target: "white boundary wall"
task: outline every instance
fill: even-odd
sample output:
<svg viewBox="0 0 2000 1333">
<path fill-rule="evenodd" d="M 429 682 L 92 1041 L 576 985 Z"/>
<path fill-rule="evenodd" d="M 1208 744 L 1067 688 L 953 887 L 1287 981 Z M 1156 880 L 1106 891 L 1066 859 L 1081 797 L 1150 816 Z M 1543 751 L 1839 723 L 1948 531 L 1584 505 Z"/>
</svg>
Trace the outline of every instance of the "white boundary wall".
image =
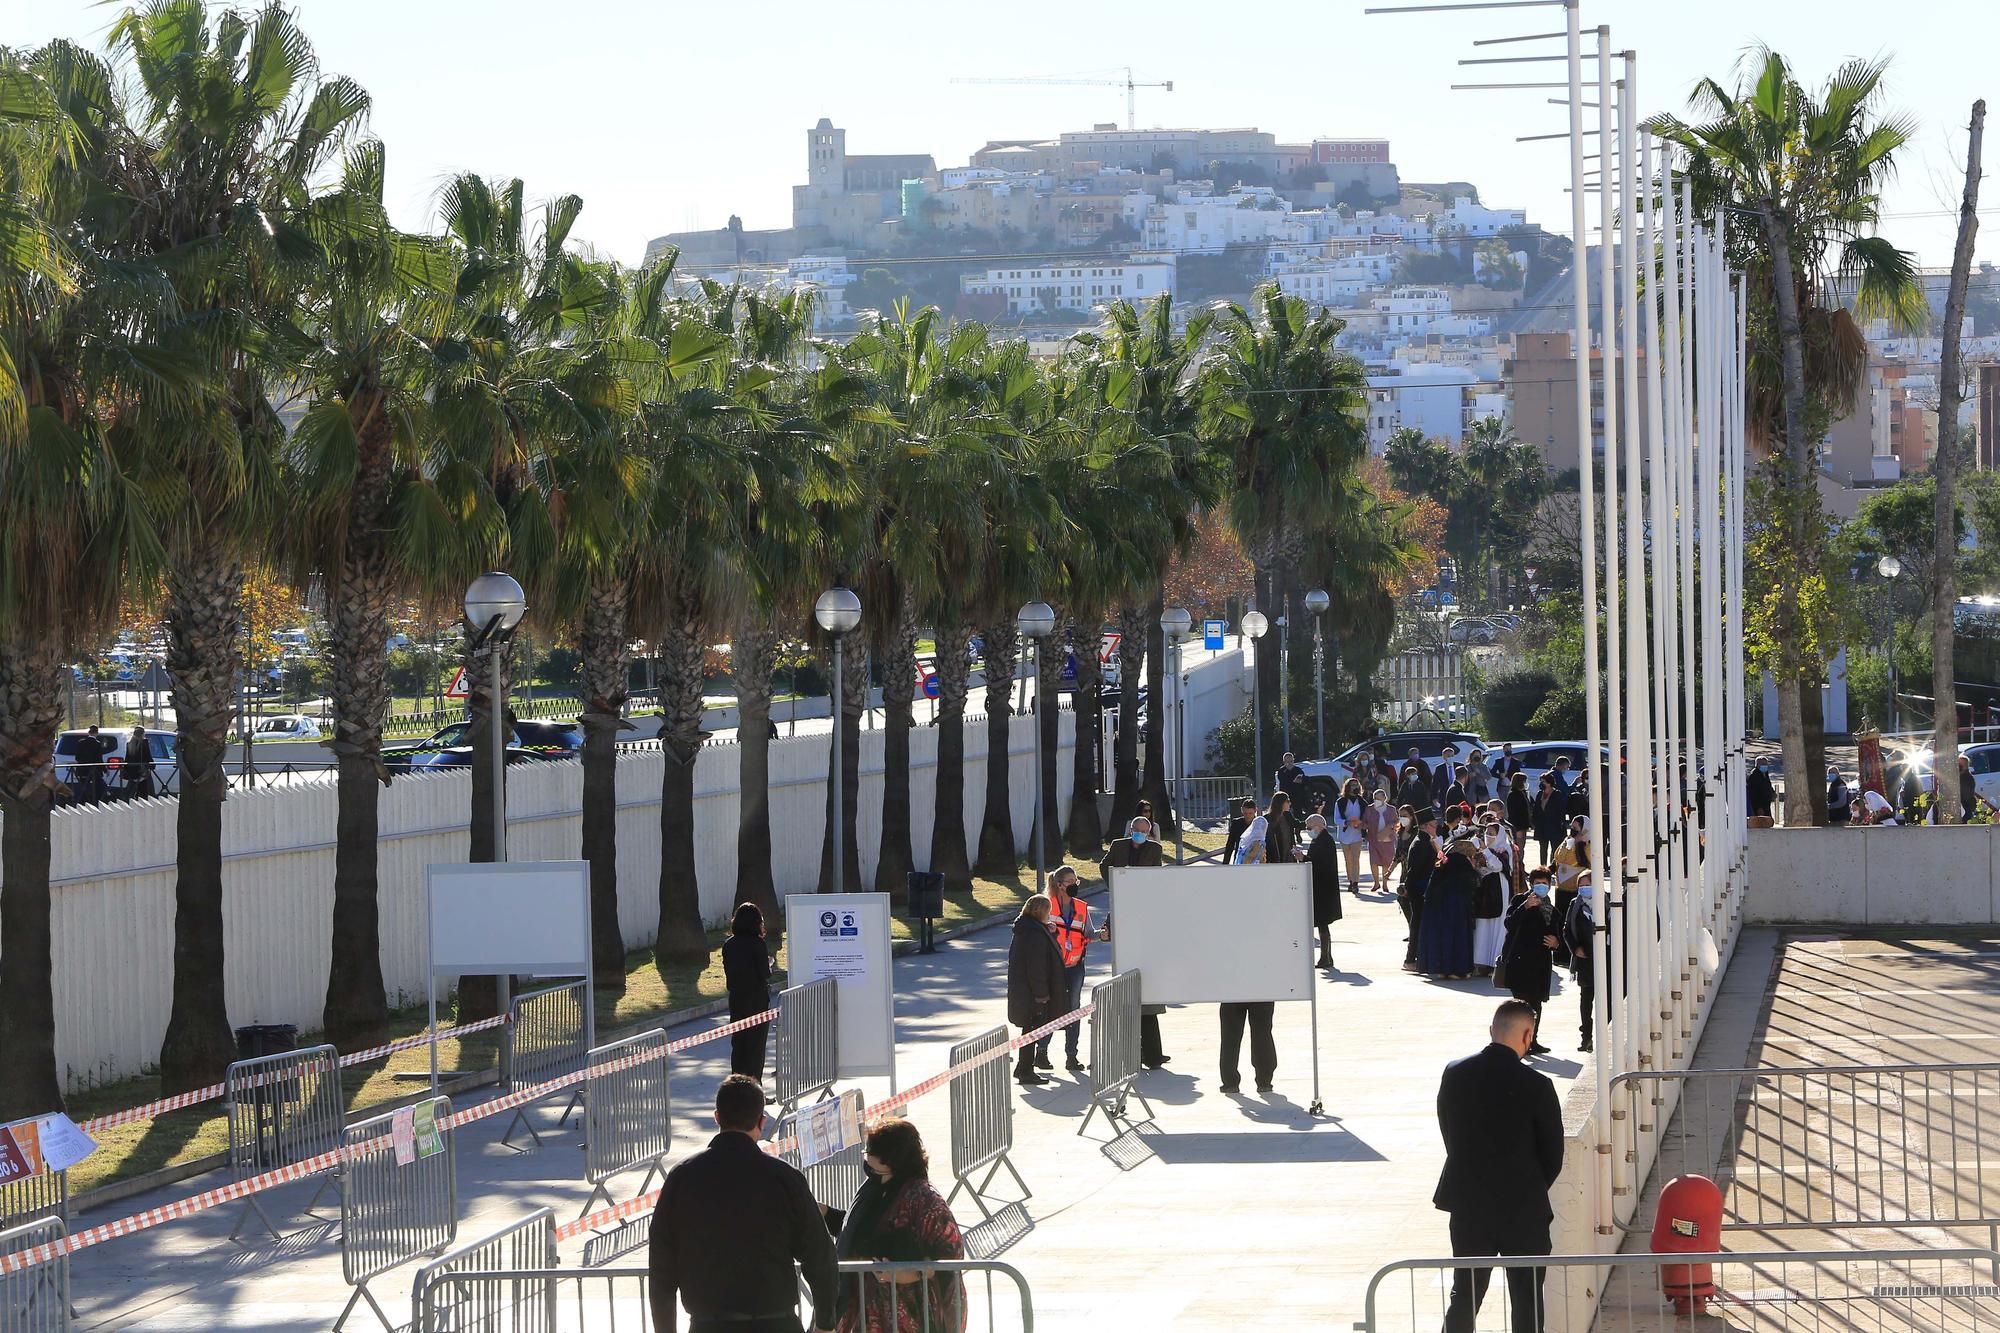
<svg viewBox="0 0 2000 1333">
<path fill-rule="evenodd" d="M 57 1061 L 67 1091 L 138 1074 L 155 1064 L 171 1008 L 176 802 L 157 800 L 56 811 L 52 829 L 53 939 Z M 282 1022 L 318 1030 L 329 971 L 336 794 L 330 783 L 231 792 L 223 811 L 226 989 L 230 1024 Z M 464 861 L 469 851 L 470 771 L 397 779 L 381 793 L 379 857 L 382 969 L 392 1005 L 420 1003 L 424 992 L 424 873 L 428 864 Z M 821 734 L 770 743 L 770 806 L 775 884 L 780 895 L 817 887 L 831 737 Z M 620 918 L 628 948 L 648 946 L 657 935 L 661 781 L 665 760 L 657 750 L 622 755 L 618 766 Z M 509 854 L 513 860 L 560 860 L 581 857 L 581 765 L 566 762 L 509 767 Z M 703 917 L 719 924 L 735 906 L 739 748 L 726 743 L 702 749 L 695 778 L 695 844 Z M 880 839 L 884 731 L 861 732 L 858 838 L 864 887 L 871 887 Z M 938 730 L 920 725 L 910 731 L 913 862 L 928 865 Z M 1010 720 L 1012 810 L 1018 847 L 1027 850 L 1032 812 L 1033 718 Z M 965 814 L 969 847 L 975 848 L 984 806 L 987 734 L 983 717 L 965 726 Z M 1069 808 L 1073 714 L 1061 713 L 1057 808 Z"/>
</svg>

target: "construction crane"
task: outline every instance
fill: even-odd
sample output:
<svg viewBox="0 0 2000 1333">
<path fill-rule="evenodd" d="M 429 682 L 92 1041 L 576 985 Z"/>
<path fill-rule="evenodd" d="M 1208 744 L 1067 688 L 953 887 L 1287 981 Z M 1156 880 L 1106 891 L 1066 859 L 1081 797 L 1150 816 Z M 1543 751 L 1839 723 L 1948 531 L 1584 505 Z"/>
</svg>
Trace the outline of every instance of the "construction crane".
<svg viewBox="0 0 2000 1333">
<path fill-rule="evenodd" d="M 1173 81 L 1149 82 L 1135 82 L 1131 67 L 1125 67 L 1123 79 L 1057 77 L 1053 78 L 1024 77 L 1020 78 L 958 78 L 951 80 L 955 84 L 980 85 L 1015 85 L 1124 87 L 1127 99 L 1127 130 L 1136 130 L 1136 90 L 1140 88 L 1158 88 L 1171 93 L 1174 87 Z"/>
</svg>

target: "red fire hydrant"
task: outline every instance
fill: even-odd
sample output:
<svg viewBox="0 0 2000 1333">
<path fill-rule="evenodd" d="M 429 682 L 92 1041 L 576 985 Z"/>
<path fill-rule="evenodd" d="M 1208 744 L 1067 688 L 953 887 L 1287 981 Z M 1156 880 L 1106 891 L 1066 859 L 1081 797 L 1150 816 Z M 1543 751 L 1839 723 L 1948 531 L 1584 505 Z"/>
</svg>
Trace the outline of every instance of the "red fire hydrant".
<svg viewBox="0 0 2000 1333">
<path fill-rule="evenodd" d="M 1711 1179 L 1698 1175 L 1685 1175 L 1669 1181 L 1661 1193 L 1650 1240 L 1654 1253 L 1707 1253 L 1720 1251 L 1720 1230 L 1723 1202 L 1719 1188 Z M 1671 1299 L 1678 1314 L 1703 1313 L 1707 1302 L 1716 1295 L 1711 1264 L 1662 1264 L 1660 1275 L 1662 1294 Z"/>
</svg>

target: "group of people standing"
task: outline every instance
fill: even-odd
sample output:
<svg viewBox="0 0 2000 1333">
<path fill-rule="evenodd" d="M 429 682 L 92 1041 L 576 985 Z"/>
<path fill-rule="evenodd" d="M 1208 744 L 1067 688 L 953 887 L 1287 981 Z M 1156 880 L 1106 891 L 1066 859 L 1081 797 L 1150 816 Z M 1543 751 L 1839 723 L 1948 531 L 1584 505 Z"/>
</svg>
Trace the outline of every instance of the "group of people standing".
<svg viewBox="0 0 2000 1333">
<path fill-rule="evenodd" d="M 92 724 L 77 741 L 73 752 L 64 765 L 70 770 L 69 784 L 76 801 L 95 805 L 117 794 L 127 799 L 142 799 L 156 795 L 155 762 L 151 743 L 142 724 L 133 726 L 129 739 L 122 742 L 116 735 L 100 733 L 100 727 Z"/>
</svg>

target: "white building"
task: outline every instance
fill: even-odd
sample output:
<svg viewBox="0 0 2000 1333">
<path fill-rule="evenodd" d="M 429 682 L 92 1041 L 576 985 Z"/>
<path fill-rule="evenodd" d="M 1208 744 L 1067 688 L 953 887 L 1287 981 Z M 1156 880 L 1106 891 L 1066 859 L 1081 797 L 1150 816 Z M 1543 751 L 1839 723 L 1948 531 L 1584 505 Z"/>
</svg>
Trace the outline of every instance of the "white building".
<svg viewBox="0 0 2000 1333">
<path fill-rule="evenodd" d="M 1295 247 L 1272 248 L 1267 272 L 1283 292 L 1320 306 L 1347 308 L 1357 305 L 1365 294 L 1381 289 L 1393 281 L 1398 261 L 1395 251 L 1387 248 L 1366 252 L 1329 255 Z"/>
<path fill-rule="evenodd" d="M 1428 438 L 1441 440 L 1457 448 L 1463 441 L 1468 424 L 1467 391 L 1477 380 L 1470 371 L 1452 366 L 1412 365 L 1398 375 L 1369 375 L 1369 434 L 1371 451 L 1380 453 L 1391 435 L 1401 428 L 1416 428 Z"/>
<path fill-rule="evenodd" d="M 983 275 L 966 275 L 960 280 L 963 293 L 1004 297 L 1010 314 L 1030 313 L 1050 307 L 1083 312 L 1122 299 L 1137 303 L 1174 289 L 1176 267 L 1171 256 L 1149 256 L 1116 263 L 1023 264 L 989 268 Z"/>
<path fill-rule="evenodd" d="M 1194 195 L 1183 192 L 1174 199 L 1149 206 L 1141 232 L 1147 249 L 1177 253 L 1218 253 L 1230 246 L 1288 239 L 1290 205 L 1268 187 L 1238 187 L 1225 195 Z"/>
<path fill-rule="evenodd" d="M 1526 226 L 1526 212 L 1520 209 L 1492 209 L 1460 199 L 1449 209 L 1432 216 L 1432 230 L 1439 235 L 1490 237 L 1498 234 L 1505 228 Z"/>
</svg>

